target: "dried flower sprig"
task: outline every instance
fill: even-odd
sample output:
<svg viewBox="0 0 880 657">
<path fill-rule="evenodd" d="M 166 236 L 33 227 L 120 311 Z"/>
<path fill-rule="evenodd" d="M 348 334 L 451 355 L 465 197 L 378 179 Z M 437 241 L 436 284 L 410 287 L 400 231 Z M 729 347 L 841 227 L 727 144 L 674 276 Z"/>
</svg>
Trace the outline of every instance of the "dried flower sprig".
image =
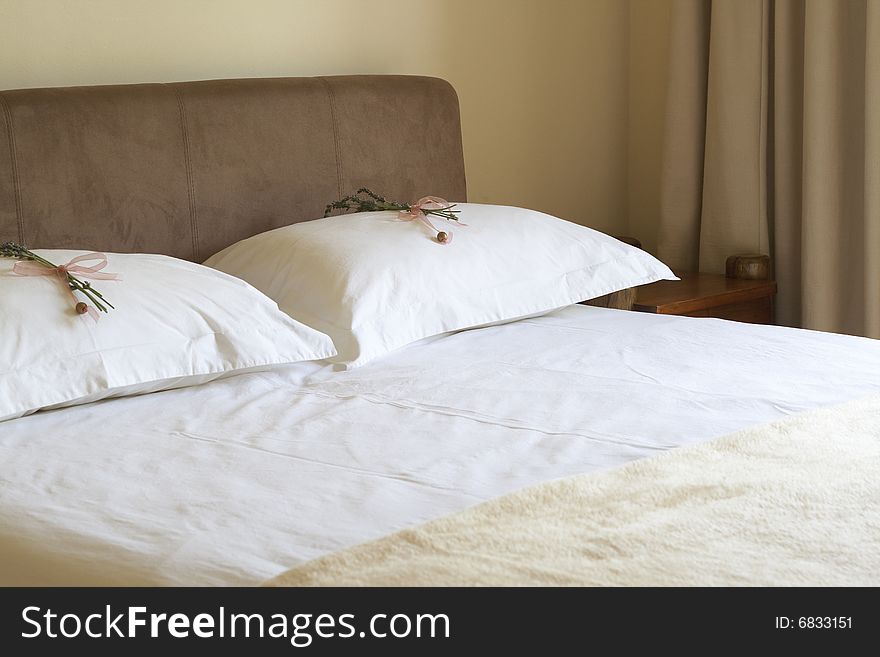
<svg viewBox="0 0 880 657">
<path fill-rule="evenodd" d="M 439 217 L 447 221 L 463 226 L 458 217 L 459 211 L 454 209 L 455 205 L 437 197 L 425 197 L 412 204 L 391 201 L 367 188 L 359 188 L 355 194 L 346 196 L 327 205 L 323 216 L 328 217 L 335 210 L 362 212 L 387 211 L 397 211 L 401 219 L 406 220 L 417 219 L 436 233 L 436 240 L 444 245 L 451 240 L 451 232 L 437 230 L 427 217 L 431 215 Z"/>
<path fill-rule="evenodd" d="M 13 242 L 0 243 L 0 257 L 12 258 L 20 261 L 36 263 L 48 269 L 45 273 L 36 271 L 31 268 L 23 268 L 16 264 L 12 272 L 22 275 L 56 275 L 61 282 L 66 285 L 75 303 L 75 310 L 79 315 L 95 311 L 86 303 L 75 299 L 74 292 L 80 292 L 89 300 L 98 311 L 106 313 L 115 307 L 98 291 L 88 282 L 70 272 L 79 273 L 84 277 L 90 277 L 105 280 L 118 280 L 120 275 L 100 272 L 107 264 L 106 255 L 99 253 L 91 253 L 76 257 L 65 265 L 57 265 L 22 246 Z M 97 266 L 86 267 L 76 264 L 86 260 L 102 260 Z"/>
</svg>

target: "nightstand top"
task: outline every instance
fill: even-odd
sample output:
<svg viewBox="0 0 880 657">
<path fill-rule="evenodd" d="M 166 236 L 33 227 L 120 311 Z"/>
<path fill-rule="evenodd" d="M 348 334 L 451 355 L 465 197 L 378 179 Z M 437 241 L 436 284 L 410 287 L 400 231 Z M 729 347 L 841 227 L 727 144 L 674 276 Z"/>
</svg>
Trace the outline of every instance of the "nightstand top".
<svg viewBox="0 0 880 657">
<path fill-rule="evenodd" d="M 745 280 L 728 278 L 722 274 L 715 274 L 688 272 L 678 273 L 682 281 L 661 281 L 638 287 L 634 309 L 644 312 L 663 314 L 683 314 L 715 307 L 749 301 L 773 296 L 776 292 L 776 282 L 765 280 Z"/>
</svg>

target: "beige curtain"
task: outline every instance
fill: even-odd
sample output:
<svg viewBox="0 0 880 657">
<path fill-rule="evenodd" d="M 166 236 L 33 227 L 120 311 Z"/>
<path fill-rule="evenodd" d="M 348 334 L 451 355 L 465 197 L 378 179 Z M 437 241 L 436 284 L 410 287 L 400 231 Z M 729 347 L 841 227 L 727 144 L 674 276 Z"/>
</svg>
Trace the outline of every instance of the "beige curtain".
<svg viewBox="0 0 880 657">
<path fill-rule="evenodd" d="M 772 254 L 778 286 L 777 321 L 787 325 L 880 337 L 880 0 L 672 0 L 670 64 L 658 254 L 674 267 L 722 272 L 727 255 L 755 251 Z"/>
</svg>

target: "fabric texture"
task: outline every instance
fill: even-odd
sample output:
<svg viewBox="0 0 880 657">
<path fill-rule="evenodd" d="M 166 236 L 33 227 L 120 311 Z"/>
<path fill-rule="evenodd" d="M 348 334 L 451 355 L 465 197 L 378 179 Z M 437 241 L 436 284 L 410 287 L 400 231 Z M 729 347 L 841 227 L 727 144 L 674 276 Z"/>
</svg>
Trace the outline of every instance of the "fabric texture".
<svg viewBox="0 0 880 657">
<path fill-rule="evenodd" d="M 780 324 L 880 337 L 880 4 L 874 0 L 838 2 L 807 2 L 800 0 L 672 0 L 670 58 L 658 254 L 674 268 L 722 272 L 726 256 L 739 252 L 771 253 L 779 286 L 776 314 Z"/>
<path fill-rule="evenodd" d="M 812 409 L 880 392 L 880 342 L 851 336 L 715 320 L 620 311 L 576 305 L 540 317 L 423 340 L 358 369 L 339 373 L 324 361 L 301 363 L 184 388 L 42 412 L 0 424 L 0 585 L 157 585 L 255 585 L 300 563 L 457 512 L 507 493 L 558 478 L 601 471 Z M 773 481 L 786 470 L 782 461 Z"/>
<path fill-rule="evenodd" d="M 272 228 L 320 216 L 326 204 L 365 185 L 392 197 L 416 198 L 428 192 L 466 201 L 458 99 L 446 81 L 427 77 L 382 75 L 234 80 L 0 91 L 0 241 L 14 240 L 35 248 L 94 248 L 102 251 L 159 253 L 199 262 L 238 240 Z"/>
<path fill-rule="evenodd" d="M 242 278 L 277 301 L 282 311 L 331 336 L 339 353 L 338 361 L 354 368 L 405 345 L 433 335 L 537 314 L 634 286 L 676 277 L 667 267 L 646 252 L 594 230 L 535 211 L 512 207 L 463 203 L 456 206 L 462 227 L 439 219 L 437 227 L 455 232 L 450 244 L 439 244 L 430 230 L 418 222 L 402 222 L 396 212 L 373 212 L 336 216 L 277 229 L 237 243 L 207 260 L 205 264 Z"/>
<path fill-rule="evenodd" d="M 607 472 L 554 481 L 491 501 L 473 509 L 296 567 L 269 582 L 273 586 L 795 586 L 875 586 L 880 584 L 880 543 L 876 540 L 880 515 L 880 394 L 845 405 L 818 410 L 692 447 L 672 451 Z"/>
<path fill-rule="evenodd" d="M 330 338 L 289 318 L 268 298 L 238 279 L 196 264 L 157 255 L 110 254 L 106 271 L 120 274 L 121 280 L 94 281 L 94 285 L 115 308 L 95 321 L 87 315 L 77 315 L 69 295 L 55 276 L 20 276 L 13 273 L 14 259 L 0 259 L 0 384 L 0 422 L 45 408 L 85 403 L 109 397 L 150 392 L 201 383 L 233 373 L 331 356 L 334 352 Z M 57 266 L 69 262 L 79 252 L 48 250 L 36 252 Z"/>
</svg>

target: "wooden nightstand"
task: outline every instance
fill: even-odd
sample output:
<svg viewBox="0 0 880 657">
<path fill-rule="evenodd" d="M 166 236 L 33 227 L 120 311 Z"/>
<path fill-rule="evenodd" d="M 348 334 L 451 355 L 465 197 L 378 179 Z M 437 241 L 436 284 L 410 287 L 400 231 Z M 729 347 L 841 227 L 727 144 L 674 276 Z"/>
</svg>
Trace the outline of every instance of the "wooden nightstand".
<svg viewBox="0 0 880 657">
<path fill-rule="evenodd" d="M 650 313 L 684 315 L 695 317 L 712 317 L 752 323 L 769 324 L 773 323 L 773 300 L 777 287 L 775 281 L 763 280 L 740 280 L 716 274 L 696 273 L 678 273 L 682 281 L 660 281 L 637 288 L 633 310 Z"/>
</svg>

